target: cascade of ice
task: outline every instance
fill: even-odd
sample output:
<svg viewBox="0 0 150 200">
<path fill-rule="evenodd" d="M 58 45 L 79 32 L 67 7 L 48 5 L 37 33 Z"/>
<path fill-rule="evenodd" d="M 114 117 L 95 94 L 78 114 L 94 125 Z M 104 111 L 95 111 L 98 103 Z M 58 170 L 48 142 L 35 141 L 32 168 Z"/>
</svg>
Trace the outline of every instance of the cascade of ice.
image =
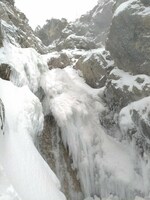
<svg viewBox="0 0 150 200">
<path fill-rule="evenodd" d="M 2 163 L 7 176 L 15 188 L 18 194 L 26 200 L 49 200 L 49 196 L 53 200 L 61 200 L 66 199 L 59 189 L 59 181 L 37 151 L 33 143 L 34 136 L 41 132 L 43 124 L 43 114 L 52 114 L 61 130 L 61 136 L 64 145 L 69 151 L 70 157 L 72 158 L 72 170 L 65 158 L 65 150 L 60 143 L 60 137 L 56 123 L 50 123 L 50 129 L 47 141 L 48 143 L 45 148 L 50 148 L 51 154 L 46 157 L 47 161 L 52 168 L 59 177 L 63 185 L 63 190 L 71 200 L 83 200 L 80 191 L 82 188 L 86 200 L 97 200 L 101 199 L 106 200 L 129 200 L 138 199 L 135 195 L 144 196 L 148 196 L 150 192 L 150 185 L 149 176 L 150 178 L 149 159 L 146 164 L 139 158 L 134 149 L 129 143 L 118 142 L 115 138 L 109 137 L 99 121 L 99 115 L 106 109 L 101 100 L 102 89 L 96 90 L 89 87 L 72 67 L 68 67 L 64 69 L 54 69 L 49 72 L 45 60 L 34 49 L 23 49 L 6 44 L 0 51 L 1 56 L 0 63 L 6 63 L 12 67 L 11 81 L 21 88 L 16 87 L 9 82 L 0 79 L 0 97 L 4 103 L 6 114 L 6 123 L 5 130 L 1 129 L 0 138 L 0 162 Z M 41 86 L 46 94 L 41 94 L 43 107 L 43 111 L 39 101 L 32 93 L 40 93 Z M 81 186 L 77 186 L 78 182 L 72 175 L 74 168 L 77 172 L 77 177 Z M 2 126 L 3 117 L 1 115 L 0 122 L 0 126 Z M 11 199 L 16 200 L 16 194 Z M 1 194 L 1 183 L 0 185 L 0 196 Z M 125 122 L 120 122 L 125 126 Z M 3 107 L 0 107 L 1 112 Z"/>
<path fill-rule="evenodd" d="M 40 155 L 33 143 L 34 136 L 41 132 L 43 125 L 43 119 L 42 108 L 40 103 L 37 97 L 29 90 L 27 86 L 19 88 L 15 86 L 11 83 L 7 81 L 0 79 L 0 97 L 4 103 L 5 109 L 5 114 L 6 118 L 5 123 L 4 134 L 0 133 L 0 161 L 8 178 L 13 185 L 18 194 L 22 200 L 66 200 L 65 196 L 60 191 L 60 185 L 59 181 L 53 172 L 46 163 Z"/>
<path fill-rule="evenodd" d="M 141 195 L 148 194 L 149 190 L 145 191 L 143 174 L 138 173 L 136 163 L 134 160 L 134 154 L 130 145 L 127 146 L 117 141 L 106 134 L 99 122 L 98 114 L 104 110 L 104 107 L 100 100 L 99 94 L 101 90 L 95 90 L 87 86 L 84 82 L 70 66 L 62 70 L 60 69 L 54 69 L 44 74 L 41 79 L 41 86 L 44 90 L 46 97 L 43 102 L 43 107 L 46 112 L 52 112 L 53 115 L 61 129 L 61 133 L 64 145 L 69 148 L 70 155 L 72 156 L 73 162 L 73 167 L 78 170 L 78 174 L 85 197 L 96 195 L 100 197 L 109 197 L 110 194 L 118 196 L 118 200 L 130 200 L 134 199 L 136 195 L 140 194 Z"/>
</svg>

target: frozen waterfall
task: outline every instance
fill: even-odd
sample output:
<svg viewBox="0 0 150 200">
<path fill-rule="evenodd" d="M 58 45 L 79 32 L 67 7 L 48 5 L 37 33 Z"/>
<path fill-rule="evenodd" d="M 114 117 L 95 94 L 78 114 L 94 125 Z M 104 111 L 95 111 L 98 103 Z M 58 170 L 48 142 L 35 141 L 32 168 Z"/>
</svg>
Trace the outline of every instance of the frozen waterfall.
<svg viewBox="0 0 150 200">
<path fill-rule="evenodd" d="M 62 200 L 66 199 L 60 188 L 61 183 L 65 187 L 65 181 L 67 181 L 67 188 L 72 185 L 73 179 L 68 172 L 63 149 L 57 146 L 61 139 L 64 146 L 69 153 L 70 159 L 72 159 L 71 169 L 76 171 L 76 187 L 77 191 L 70 195 L 68 200 L 83 200 L 84 197 L 87 200 L 138 200 L 138 195 L 141 198 L 149 195 L 150 191 L 150 183 L 149 179 L 150 175 L 149 159 L 145 162 L 135 151 L 133 144 L 126 141 L 120 141 L 108 135 L 106 131 L 99 121 L 103 112 L 107 109 L 102 100 L 103 88 L 99 89 L 93 89 L 86 84 L 75 69 L 71 66 L 61 69 L 56 69 L 48 70 L 44 56 L 39 55 L 34 49 L 23 49 L 6 44 L 0 51 L 2 56 L 0 62 L 8 63 L 12 67 L 11 82 L 0 79 L 0 98 L 3 101 L 5 109 L 5 126 L 1 128 L 0 137 L 0 162 L 2 166 L 0 169 L 0 198 L 15 200 L 20 198 L 24 200 Z M 34 146 L 34 139 L 43 131 L 43 125 L 44 115 L 50 115 L 54 117 L 56 122 L 55 131 L 51 132 L 48 143 L 52 143 L 51 147 L 54 152 L 55 167 L 55 171 L 59 177 L 60 182 L 49 166 L 54 165 L 50 159 L 48 165 Z M 0 126 L 3 126 L 3 118 L 1 115 L 0 122 Z M 67 178 L 62 182 L 63 172 Z M 60 135 L 58 134 L 57 125 L 60 127 Z M 73 187 L 68 190 L 64 191 L 69 194 Z M 40 101 L 35 95 L 40 96 Z M 9 198 L 4 198 L 4 193 Z M 56 135 L 52 138 L 52 134 Z M 81 186 L 77 186 L 78 182 Z"/>
<path fill-rule="evenodd" d="M 68 67 L 63 70 L 59 69 L 54 69 L 42 75 L 41 82 L 41 86 L 44 90 L 46 96 L 43 102 L 43 107 L 46 113 L 51 112 L 58 124 L 61 130 L 62 139 L 65 146 L 69 148 L 70 155 L 73 160 L 73 168 L 78 169 L 78 174 L 85 197 L 96 195 L 100 197 L 107 197 L 111 194 L 118 197 L 120 199 L 134 199 L 135 193 L 140 194 L 148 193 L 149 192 L 144 184 L 144 174 L 139 174 L 137 170 L 137 164 L 134 157 L 134 153 L 132 146 L 121 143 L 117 141 L 113 138 L 107 135 L 104 129 L 100 124 L 99 119 L 99 113 L 103 112 L 105 109 L 100 97 L 103 89 L 97 90 L 93 89 L 86 85 L 82 79 L 78 75 L 76 71 L 70 67 Z"/>
</svg>

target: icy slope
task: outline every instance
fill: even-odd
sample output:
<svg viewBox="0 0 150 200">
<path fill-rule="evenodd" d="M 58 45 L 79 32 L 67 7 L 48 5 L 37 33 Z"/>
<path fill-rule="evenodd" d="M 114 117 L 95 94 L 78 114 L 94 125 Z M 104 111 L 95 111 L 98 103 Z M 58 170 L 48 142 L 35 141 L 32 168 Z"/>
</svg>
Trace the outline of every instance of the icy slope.
<svg viewBox="0 0 150 200">
<path fill-rule="evenodd" d="M 0 79 L 0 97 L 4 103 L 5 109 L 5 117 L 6 115 L 4 134 L 1 133 L 0 138 L 0 161 L 8 178 L 13 185 L 18 194 L 22 200 L 26 199 L 31 200 L 47 200 L 51 199 L 56 200 L 61 200 L 65 199 L 64 195 L 59 191 L 60 185 L 59 181 L 55 175 L 40 155 L 36 149 L 33 143 L 34 136 L 40 133 L 42 129 L 43 123 L 43 119 L 42 108 L 38 98 L 33 95 L 27 86 L 19 88 L 15 86 L 11 83 L 7 81 Z"/>
</svg>

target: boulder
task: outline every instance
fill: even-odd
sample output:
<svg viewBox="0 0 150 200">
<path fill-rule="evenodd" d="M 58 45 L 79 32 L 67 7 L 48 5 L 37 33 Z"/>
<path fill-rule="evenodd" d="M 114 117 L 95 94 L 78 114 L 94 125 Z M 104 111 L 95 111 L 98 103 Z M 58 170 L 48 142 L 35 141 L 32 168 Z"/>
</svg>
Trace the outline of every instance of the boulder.
<svg viewBox="0 0 150 200">
<path fill-rule="evenodd" d="M 98 50 L 94 51 L 95 50 L 87 52 L 88 53 L 84 55 L 79 58 L 75 66 L 75 68 L 80 70 L 81 71 L 84 78 L 87 84 L 89 84 L 91 87 L 96 88 L 102 87 L 104 86 L 106 82 L 107 70 L 106 65 L 107 67 L 107 62 L 103 55 L 102 56 L 101 51 L 100 48 L 98 52 Z"/>
<path fill-rule="evenodd" d="M 149 96 L 150 92 L 150 77 L 146 75 L 138 74 L 140 75 L 133 75 L 127 72 L 124 72 L 124 71 L 117 68 L 114 68 L 110 73 L 108 77 L 108 79 L 104 93 L 105 98 L 104 98 L 108 105 L 110 109 L 116 112 L 117 112 L 121 111 L 119 110 L 126 106 L 130 103 L 134 101 L 136 101 L 148 96 Z"/>
<path fill-rule="evenodd" d="M 55 56 L 50 58 L 48 62 L 49 69 L 56 68 L 63 68 L 67 66 L 71 65 L 71 59 L 67 56 L 68 55 L 62 52 L 58 55 L 60 56 Z"/>
<path fill-rule="evenodd" d="M 138 148 L 138 151 L 140 151 L 141 156 L 144 156 L 144 152 L 149 152 L 150 150 L 150 106 L 149 101 L 150 103 L 150 97 L 145 97 L 138 101 L 132 103 L 122 109 L 119 114 L 119 124 L 123 138 L 126 139 L 132 140 Z"/>
<path fill-rule="evenodd" d="M 11 67 L 7 64 L 2 63 L 1 65 L 0 63 L 0 78 L 4 79 L 5 80 L 10 80 Z"/>
<path fill-rule="evenodd" d="M 130 1 L 128 0 L 119 5 L 115 11 L 114 15 L 108 36 L 107 47 L 107 48 L 110 52 L 117 66 L 125 71 L 128 71 L 133 73 L 134 74 L 145 74 L 150 75 L 150 69 L 149 71 L 150 61 L 150 10 L 146 6 L 146 1 L 142 1 L 138 0 Z"/>
<path fill-rule="evenodd" d="M 74 34 L 69 35 L 66 39 L 62 40 L 61 40 L 57 43 L 56 48 L 59 52 L 60 51 L 63 49 L 81 49 L 88 50 L 96 48 L 96 44 L 91 40 L 86 37 L 82 36 L 78 36 Z"/>
</svg>

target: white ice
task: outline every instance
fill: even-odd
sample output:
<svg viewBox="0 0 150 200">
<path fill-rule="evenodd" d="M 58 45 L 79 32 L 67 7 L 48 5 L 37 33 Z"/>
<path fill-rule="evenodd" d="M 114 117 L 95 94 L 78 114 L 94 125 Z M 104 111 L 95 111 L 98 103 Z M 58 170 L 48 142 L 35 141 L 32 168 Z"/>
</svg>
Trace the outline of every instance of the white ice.
<svg viewBox="0 0 150 200">
<path fill-rule="evenodd" d="M 99 121 L 99 113 L 102 113 L 105 109 L 100 97 L 101 91 L 93 89 L 86 85 L 84 81 L 80 78 L 75 70 L 70 67 L 63 69 L 54 69 L 42 75 L 41 80 L 41 86 L 45 92 L 47 100 L 43 105 L 45 109 L 52 113 L 61 129 L 61 132 L 64 145 L 69 148 L 70 154 L 73 160 L 73 167 L 77 169 L 82 188 L 86 197 L 96 194 L 98 196 L 107 197 L 111 194 L 117 195 L 121 199 L 134 199 L 135 192 L 143 194 L 145 191 L 143 179 L 135 170 L 136 167 L 133 158 L 132 148 L 116 141 L 106 134 Z"/>
<path fill-rule="evenodd" d="M 0 48 L 0 63 L 4 63 L 9 65 L 11 68 L 11 76 L 10 78 L 13 83 L 18 86 L 28 85 L 29 87 L 34 93 L 37 92 L 38 88 L 39 88 L 39 84 L 41 73 L 42 73 L 48 70 L 48 67 L 46 62 L 45 59 L 32 48 L 23 48 L 17 47 L 5 41 L 4 43 L 4 47 Z"/>
<path fill-rule="evenodd" d="M 0 97 L 4 103 L 6 112 L 6 121 L 5 134 L 0 134 L 0 161 L 7 176 L 20 197 L 26 200 L 61 200 L 65 199 L 64 195 L 60 192 L 59 188 L 60 184 L 57 178 L 37 151 L 33 143 L 35 135 L 41 132 L 43 124 L 43 114 L 52 114 L 55 118 L 61 130 L 62 138 L 64 145 L 68 148 L 73 161 L 72 167 L 78 170 L 78 177 L 81 183 L 82 189 L 86 198 L 91 198 L 96 195 L 93 199 L 97 200 L 100 195 L 103 199 L 124 200 L 130 200 L 134 199 L 136 195 L 148 195 L 150 183 L 147 173 L 139 174 L 136 170 L 135 154 L 129 144 L 124 144 L 107 135 L 104 129 L 100 124 L 99 117 L 102 113 L 106 109 L 101 99 L 103 89 L 93 89 L 89 87 L 79 75 L 78 72 L 70 67 L 63 69 L 54 69 L 48 72 L 47 61 L 47 56 L 42 56 L 32 49 L 23 49 L 7 44 L 0 50 L 0 63 L 7 63 L 12 67 L 13 71 L 11 78 L 12 82 L 21 88 L 15 87 L 12 83 L 0 79 Z M 37 97 L 33 95 L 41 86 L 45 93 L 45 97 L 42 103 L 43 109 Z M 147 172 L 146 167 L 141 160 L 141 167 L 143 171 Z M 144 81 L 149 83 L 149 77 L 144 76 Z M 120 84 L 119 85 L 123 83 L 125 77 L 123 73 Z M 126 74 L 132 83 L 132 77 Z M 90 51 L 86 56 L 91 56 Z M 8 193 L 6 191 L 5 196 L 7 197 Z"/>
<path fill-rule="evenodd" d="M 27 86 L 24 86 L 19 88 L 13 85 L 11 82 L 0 79 L 0 97 L 4 103 L 5 109 L 5 117 L 6 115 L 4 134 L 0 134 L 0 161 L 3 167 L 5 173 L 11 183 L 22 200 L 64 200 L 65 196 L 59 191 L 60 185 L 59 181 L 53 172 L 42 158 L 39 153 L 35 147 L 33 142 L 34 136 L 40 133 L 42 129 L 43 125 L 43 120 L 42 107 L 37 97 L 31 92 Z"/>
</svg>

